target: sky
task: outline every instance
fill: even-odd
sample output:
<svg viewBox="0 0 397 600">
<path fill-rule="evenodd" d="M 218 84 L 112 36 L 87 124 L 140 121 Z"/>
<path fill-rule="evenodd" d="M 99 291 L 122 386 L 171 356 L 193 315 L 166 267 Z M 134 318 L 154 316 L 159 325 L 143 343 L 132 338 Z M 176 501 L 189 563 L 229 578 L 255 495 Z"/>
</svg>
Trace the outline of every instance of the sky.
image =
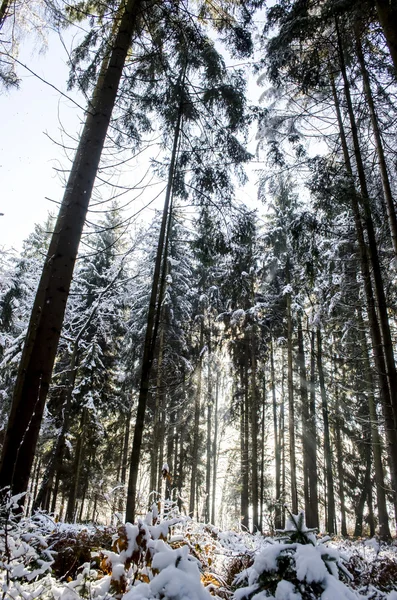
<svg viewBox="0 0 397 600">
<path fill-rule="evenodd" d="M 0 247 L 13 247 L 20 251 L 23 241 L 33 229 L 35 223 L 40 223 L 44 221 L 49 210 L 57 212 L 57 206 L 45 198 L 61 201 L 63 184 L 55 168 L 67 168 L 68 164 L 64 150 L 47 136 L 59 143 L 62 141 L 62 127 L 71 135 L 75 137 L 79 130 L 83 111 L 78 109 L 75 104 L 20 66 L 17 72 L 21 80 L 19 88 L 6 91 L 0 90 L 0 112 L 3 116 L 0 135 L 0 214 Z M 22 44 L 19 60 L 44 79 L 50 82 L 84 106 L 84 98 L 80 98 L 78 94 L 67 92 L 66 83 L 68 75 L 67 54 L 56 33 L 49 36 L 49 48 L 44 54 L 32 49 L 32 43 L 28 40 L 26 44 Z"/>
<path fill-rule="evenodd" d="M 21 79 L 19 88 L 6 91 L 0 89 L 0 113 L 7 116 L 2 123 L 0 135 L 0 214 L 0 248 L 13 248 L 20 252 L 23 242 L 33 230 L 35 224 L 44 222 L 49 211 L 57 214 L 58 206 L 49 200 L 61 201 L 64 183 L 58 169 L 69 169 L 70 162 L 62 145 L 63 140 L 70 148 L 69 157 L 73 157 L 73 151 L 85 113 L 73 101 L 63 96 L 62 92 L 85 108 L 86 102 L 81 93 L 67 91 L 66 86 L 69 70 L 67 65 L 68 53 L 73 46 L 74 29 L 65 31 L 63 45 L 56 33 L 49 33 L 47 51 L 40 52 L 33 38 L 23 40 L 19 57 L 20 62 L 28 66 L 41 80 L 22 66 L 18 66 L 18 75 Z M 159 193 L 160 187 L 152 186 L 142 198 L 136 191 L 137 201 L 130 194 L 132 213 L 139 211 Z M 129 182 L 140 179 L 143 156 L 137 165 L 128 164 Z M 256 191 L 252 184 L 241 191 L 241 199 L 246 202 L 256 198 Z M 126 184 L 123 180 L 115 178 L 116 183 Z M 151 211 L 157 205 L 150 204 Z M 120 201 L 126 201 L 124 195 Z"/>
</svg>

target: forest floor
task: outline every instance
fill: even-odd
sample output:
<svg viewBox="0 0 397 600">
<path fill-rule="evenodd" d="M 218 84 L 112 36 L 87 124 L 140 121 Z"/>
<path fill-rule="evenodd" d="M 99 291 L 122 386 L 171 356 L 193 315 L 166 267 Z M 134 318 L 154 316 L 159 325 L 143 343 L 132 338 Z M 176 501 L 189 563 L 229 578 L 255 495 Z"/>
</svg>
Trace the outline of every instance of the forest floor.
<svg viewBox="0 0 397 600">
<path fill-rule="evenodd" d="M 397 543 L 380 543 L 375 538 L 355 540 L 317 536 L 305 526 L 303 513 L 289 519 L 285 530 L 276 536 L 252 535 L 242 531 L 225 531 L 173 514 L 162 520 L 155 509 L 136 525 L 126 524 L 116 528 L 91 525 L 70 525 L 56 522 L 48 515 L 41 513 L 29 518 L 16 516 L 12 500 L 1 515 L 0 534 L 0 583 L 3 599 L 28 600 L 42 599 L 75 600 L 82 598 L 104 600 L 112 598 L 127 600 L 212 600 L 264 600 L 269 597 L 278 600 L 311 600 L 317 598 L 324 600 L 397 600 Z"/>
</svg>

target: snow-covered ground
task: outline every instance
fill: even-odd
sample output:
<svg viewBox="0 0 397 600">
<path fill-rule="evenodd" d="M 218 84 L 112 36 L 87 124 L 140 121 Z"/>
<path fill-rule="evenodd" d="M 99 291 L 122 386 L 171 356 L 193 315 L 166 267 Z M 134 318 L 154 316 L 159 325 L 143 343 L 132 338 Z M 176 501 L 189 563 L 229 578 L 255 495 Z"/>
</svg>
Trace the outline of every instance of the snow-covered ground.
<svg viewBox="0 0 397 600">
<path fill-rule="evenodd" d="M 314 532 L 306 528 L 303 513 L 290 516 L 284 531 L 274 538 L 237 531 L 222 531 L 211 525 L 201 524 L 172 512 L 163 520 L 155 508 L 136 524 L 125 524 L 116 529 L 60 524 L 42 513 L 28 519 L 17 515 L 15 500 L 11 499 L 1 513 L 0 534 L 0 582 L 3 599 L 28 600 L 40 599 L 77 600 L 81 598 L 137 600 L 209 600 L 213 597 L 225 600 L 309 600 L 317 598 L 324 600 L 397 600 L 397 546 L 381 544 L 375 539 L 354 541 L 326 538 L 318 539 Z"/>
</svg>

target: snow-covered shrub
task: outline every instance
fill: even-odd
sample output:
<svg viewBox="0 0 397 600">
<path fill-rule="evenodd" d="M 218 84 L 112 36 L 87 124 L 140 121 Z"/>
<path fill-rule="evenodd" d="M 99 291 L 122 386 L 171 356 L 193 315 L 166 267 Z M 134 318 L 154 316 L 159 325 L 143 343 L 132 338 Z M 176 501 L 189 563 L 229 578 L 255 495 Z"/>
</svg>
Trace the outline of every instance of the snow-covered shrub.
<svg viewBox="0 0 397 600">
<path fill-rule="evenodd" d="M 374 599 L 384 597 L 383 592 L 391 592 L 397 588 L 397 547 L 393 544 L 391 545 L 383 542 L 379 542 L 374 538 L 365 541 L 359 540 L 355 541 L 339 540 L 338 547 L 346 559 L 346 566 L 352 575 L 354 585 L 363 593 Z"/>
<path fill-rule="evenodd" d="M 183 526 L 191 520 L 179 517 L 160 519 L 155 506 L 144 520 L 138 519 L 136 526 L 128 523 L 120 527 L 113 541 L 112 549 L 93 553 L 91 563 L 86 563 L 75 579 L 54 590 L 55 600 L 67 600 L 78 597 L 94 598 L 98 600 L 104 600 L 110 597 L 131 600 L 166 599 L 173 600 L 208 600 L 211 596 L 201 581 L 201 564 L 191 543 L 185 535 L 172 536 L 171 532 L 177 525 Z M 213 581 L 207 577 L 208 589 Z"/>
<path fill-rule="evenodd" d="M 18 598 L 22 597 L 28 600 L 38 597 L 52 585 L 47 575 L 51 572 L 51 566 L 53 562 L 53 553 L 49 547 L 47 540 L 47 536 L 42 530 L 40 518 L 26 518 L 21 511 L 20 503 L 23 493 L 12 497 L 10 493 L 3 493 L 4 501 L 0 508 L 0 586 L 4 597 Z"/>
<path fill-rule="evenodd" d="M 317 541 L 313 530 L 308 529 L 305 524 L 304 513 L 300 511 L 299 515 L 290 515 L 285 528 L 281 533 L 280 537 L 275 539 L 268 538 L 268 543 L 256 556 L 253 565 L 236 577 L 235 584 L 239 587 L 234 595 L 234 600 L 263 600 L 267 598 L 274 598 L 278 600 L 312 600 L 316 599 L 327 600 L 356 600 L 364 597 L 354 591 L 339 579 L 339 573 L 349 582 L 349 575 L 338 552 L 333 548 L 327 547 L 325 540 Z"/>
</svg>

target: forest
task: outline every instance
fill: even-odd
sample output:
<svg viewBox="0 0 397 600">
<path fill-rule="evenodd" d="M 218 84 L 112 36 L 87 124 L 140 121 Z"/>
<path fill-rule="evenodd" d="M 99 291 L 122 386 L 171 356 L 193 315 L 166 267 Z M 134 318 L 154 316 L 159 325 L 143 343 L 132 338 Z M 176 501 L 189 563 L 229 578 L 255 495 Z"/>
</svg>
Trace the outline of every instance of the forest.
<svg viewBox="0 0 397 600">
<path fill-rule="evenodd" d="M 73 36 L 67 87 L 84 95 L 86 106 L 78 139 L 64 135 L 61 143 L 70 161 L 59 173 L 59 195 L 45 221 L 34 223 L 21 251 L 1 246 L 0 271 L 0 577 L 2 600 L 108 600 L 266 600 L 397 600 L 397 149 L 397 0 L 50 0 L 0 0 L 0 94 L 23 86 L 19 53 L 23 45 L 53 34 Z"/>
</svg>

